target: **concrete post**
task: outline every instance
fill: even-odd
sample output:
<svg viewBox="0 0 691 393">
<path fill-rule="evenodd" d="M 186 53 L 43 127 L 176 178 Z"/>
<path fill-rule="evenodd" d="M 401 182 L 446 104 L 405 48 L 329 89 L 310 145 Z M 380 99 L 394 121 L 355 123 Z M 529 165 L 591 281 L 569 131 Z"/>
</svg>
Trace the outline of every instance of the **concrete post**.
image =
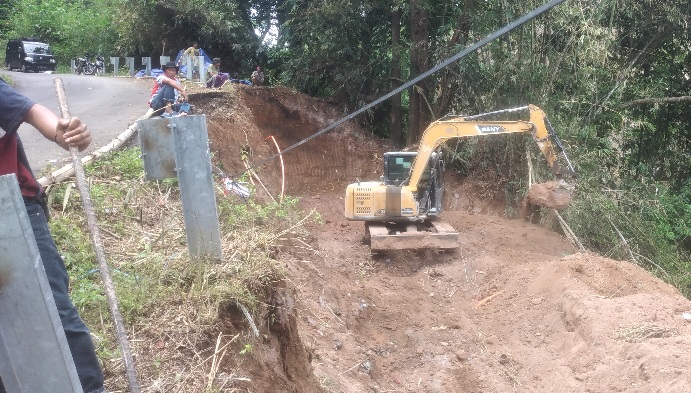
<svg viewBox="0 0 691 393">
<path fill-rule="evenodd" d="M 160 56 L 160 67 L 162 70 L 163 65 L 170 61 L 170 56 Z"/>
<path fill-rule="evenodd" d="M 137 72 L 136 72 L 134 64 L 134 58 L 132 57 L 126 57 L 126 63 L 129 68 L 129 73 L 130 77 L 134 77 Z"/>
<path fill-rule="evenodd" d="M 151 57 L 142 57 L 142 63 L 145 68 L 145 75 L 147 76 L 151 76 Z"/>
<path fill-rule="evenodd" d="M 119 72 L 119 57 L 110 57 L 110 62 L 113 66 L 114 70 L 113 71 L 114 76 L 117 76 Z"/>
<path fill-rule="evenodd" d="M 185 57 L 186 61 L 186 76 L 187 80 L 192 80 L 193 74 L 193 64 L 192 59 L 190 56 L 186 56 L 188 57 Z"/>
<path fill-rule="evenodd" d="M 198 62 L 199 78 L 200 82 L 202 82 L 206 81 L 206 67 L 205 60 L 204 56 L 197 56 Z"/>
</svg>

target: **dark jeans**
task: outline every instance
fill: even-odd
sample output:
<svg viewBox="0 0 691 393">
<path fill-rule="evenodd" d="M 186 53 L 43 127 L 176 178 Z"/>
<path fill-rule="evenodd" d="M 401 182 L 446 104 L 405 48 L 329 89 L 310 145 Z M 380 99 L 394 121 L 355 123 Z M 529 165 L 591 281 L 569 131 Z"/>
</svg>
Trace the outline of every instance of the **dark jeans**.
<svg viewBox="0 0 691 393">
<path fill-rule="evenodd" d="M 64 330 L 82 387 L 85 393 L 97 393 L 103 391 L 103 375 L 91 337 L 90 332 L 80 317 L 76 308 L 72 303 L 68 294 L 69 279 L 64 262 L 49 232 L 45 213 L 39 201 L 25 199 L 25 204 L 30 220 L 36 241 Z M 5 390 L 0 381 L 0 393 L 4 393 Z M 46 386 L 47 391 L 51 390 Z"/>
<path fill-rule="evenodd" d="M 176 103 L 176 90 L 172 87 L 168 85 L 164 85 L 159 88 L 156 94 L 151 101 L 150 105 L 153 110 L 157 111 L 154 115 L 160 115 L 163 109 L 167 103 L 173 103 L 172 108 L 173 111 L 178 113 L 182 112 L 189 113 L 190 109 L 190 105 L 187 103 Z"/>
</svg>

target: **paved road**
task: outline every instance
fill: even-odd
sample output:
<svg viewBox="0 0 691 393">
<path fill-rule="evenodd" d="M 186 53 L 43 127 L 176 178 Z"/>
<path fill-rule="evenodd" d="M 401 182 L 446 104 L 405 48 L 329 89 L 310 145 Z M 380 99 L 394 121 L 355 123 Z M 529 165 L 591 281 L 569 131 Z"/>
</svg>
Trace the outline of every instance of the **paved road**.
<svg viewBox="0 0 691 393">
<path fill-rule="evenodd" d="M 79 118 L 87 124 L 92 133 L 93 141 L 86 153 L 93 151 L 107 144 L 124 131 L 146 112 L 152 81 L 132 78 L 61 74 L 8 72 L 4 70 L 1 74 L 13 78 L 15 88 L 36 102 L 44 105 L 60 116 L 60 111 L 53 80 L 59 76 L 63 81 L 71 115 Z M 50 165 L 56 169 L 71 161 L 70 153 L 45 138 L 31 126 L 24 124 L 19 128 L 19 134 L 26 150 L 29 162 L 37 177 Z"/>
</svg>

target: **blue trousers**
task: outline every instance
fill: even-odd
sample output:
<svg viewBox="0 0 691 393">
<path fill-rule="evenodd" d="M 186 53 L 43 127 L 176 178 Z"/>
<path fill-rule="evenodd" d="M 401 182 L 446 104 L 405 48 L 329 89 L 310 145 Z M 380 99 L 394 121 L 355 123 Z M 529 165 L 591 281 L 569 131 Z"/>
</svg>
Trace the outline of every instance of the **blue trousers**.
<svg viewBox="0 0 691 393">
<path fill-rule="evenodd" d="M 165 107 L 167 103 L 173 103 L 172 108 L 173 111 L 178 113 L 182 112 L 189 113 L 190 111 L 190 107 L 189 103 L 176 103 L 176 90 L 172 87 L 168 85 L 164 85 L 159 88 L 156 94 L 152 99 L 150 103 L 151 108 L 158 111 Z"/>
<path fill-rule="evenodd" d="M 89 331 L 87 327 L 80 317 L 68 294 L 69 279 L 64 262 L 49 232 L 46 215 L 42 205 L 36 200 L 25 199 L 25 205 L 32 227 L 36 241 L 62 324 L 84 393 L 98 393 L 103 392 L 103 375 Z M 0 380 L 0 393 L 6 392 Z M 51 391 L 48 386 L 46 391 Z"/>
</svg>

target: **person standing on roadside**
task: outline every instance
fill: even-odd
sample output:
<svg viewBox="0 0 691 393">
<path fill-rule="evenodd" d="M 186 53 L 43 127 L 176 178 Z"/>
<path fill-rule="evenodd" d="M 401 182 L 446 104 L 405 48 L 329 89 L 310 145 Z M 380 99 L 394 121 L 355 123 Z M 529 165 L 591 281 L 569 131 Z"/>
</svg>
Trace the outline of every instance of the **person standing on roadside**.
<svg viewBox="0 0 691 393">
<path fill-rule="evenodd" d="M 193 45 L 185 50 L 180 58 L 180 63 L 187 57 L 191 58 L 192 60 L 193 73 L 197 73 L 198 67 L 198 60 L 201 52 L 200 51 L 198 43 L 194 41 Z M 179 67 L 186 66 L 186 62 L 185 64 L 178 64 Z"/>
<path fill-rule="evenodd" d="M 89 330 L 79 315 L 68 294 L 69 278 L 65 264 L 53 240 L 48 227 L 48 212 L 42 187 L 34 177 L 17 131 L 21 123 L 29 123 L 46 138 L 53 141 L 67 151 L 70 145 L 76 145 L 81 152 L 91 144 L 91 135 L 86 125 L 75 117 L 68 120 L 62 120 L 45 106 L 35 103 L 15 90 L 0 77 L 0 128 L 2 132 L 0 138 L 0 175 L 15 174 L 17 178 L 41 258 L 82 387 L 85 393 L 103 393 L 103 374 Z M 5 393 L 5 388 L 0 380 L 0 393 Z M 39 372 L 48 372 L 51 370 L 39 370 Z"/>
</svg>

